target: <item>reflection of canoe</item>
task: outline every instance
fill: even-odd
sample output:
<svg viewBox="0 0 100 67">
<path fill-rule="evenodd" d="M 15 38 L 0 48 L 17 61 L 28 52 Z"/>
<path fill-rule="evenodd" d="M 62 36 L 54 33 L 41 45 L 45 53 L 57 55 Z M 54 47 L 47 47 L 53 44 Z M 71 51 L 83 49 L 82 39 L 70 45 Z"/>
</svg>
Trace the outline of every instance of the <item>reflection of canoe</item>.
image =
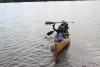
<svg viewBox="0 0 100 67">
<path fill-rule="evenodd" d="M 57 55 L 62 52 L 64 48 L 68 46 L 70 42 L 70 38 L 69 37 L 67 38 L 68 37 L 64 38 L 64 41 L 60 42 L 55 42 L 55 44 L 54 51 L 56 55 Z"/>
</svg>

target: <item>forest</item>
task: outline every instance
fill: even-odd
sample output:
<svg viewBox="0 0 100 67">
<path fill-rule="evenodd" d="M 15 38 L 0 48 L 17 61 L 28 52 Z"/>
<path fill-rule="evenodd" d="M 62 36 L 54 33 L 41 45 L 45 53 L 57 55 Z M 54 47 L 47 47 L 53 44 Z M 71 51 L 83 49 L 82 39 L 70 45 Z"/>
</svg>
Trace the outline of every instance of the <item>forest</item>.
<svg viewBox="0 0 100 67">
<path fill-rule="evenodd" d="M 11 2 L 29 2 L 42 1 L 76 1 L 74 0 L 0 0 L 0 3 Z"/>
</svg>

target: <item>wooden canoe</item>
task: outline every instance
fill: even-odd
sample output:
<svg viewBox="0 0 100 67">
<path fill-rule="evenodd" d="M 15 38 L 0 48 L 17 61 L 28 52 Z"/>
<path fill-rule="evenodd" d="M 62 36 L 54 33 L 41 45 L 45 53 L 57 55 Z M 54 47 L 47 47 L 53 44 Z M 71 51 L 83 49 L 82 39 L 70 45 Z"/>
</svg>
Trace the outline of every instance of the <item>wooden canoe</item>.
<svg viewBox="0 0 100 67">
<path fill-rule="evenodd" d="M 60 52 L 62 52 L 64 48 L 68 46 L 70 42 L 70 38 L 68 37 L 67 39 L 67 37 L 63 40 L 65 41 L 59 42 L 55 42 L 54 52 L 57 56 Z"/>
</svg>

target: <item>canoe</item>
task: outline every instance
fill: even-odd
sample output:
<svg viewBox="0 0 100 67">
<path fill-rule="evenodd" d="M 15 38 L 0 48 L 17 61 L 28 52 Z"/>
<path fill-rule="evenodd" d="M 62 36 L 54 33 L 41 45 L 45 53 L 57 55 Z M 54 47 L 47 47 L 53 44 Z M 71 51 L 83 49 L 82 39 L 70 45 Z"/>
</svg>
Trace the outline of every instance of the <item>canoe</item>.
<svg viewBox="0 0 100 67">
<path fill-rule="evenodd" d="M 64 38 L 64 41 L 60 42 L 55 42 L 54 53 L 57 55 L 62 52 L 64 48 L 68 46 L 70 42 L 70 38 L 69 37 L 67 38 L 68 37 Z"/>
</svg>

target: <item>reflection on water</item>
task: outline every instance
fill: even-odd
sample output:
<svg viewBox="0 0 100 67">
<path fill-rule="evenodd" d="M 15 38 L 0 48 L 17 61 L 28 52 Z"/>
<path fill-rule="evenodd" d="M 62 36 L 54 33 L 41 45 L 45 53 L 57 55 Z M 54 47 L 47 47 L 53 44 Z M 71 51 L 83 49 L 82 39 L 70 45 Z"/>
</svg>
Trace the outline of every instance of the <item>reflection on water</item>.
<svg viewBox="0 0 100 67">
<path fill-rule="evenodd" d="M 100 25 L 99 21 L 100 13 L 99 15 L 100 9 L 99 11 L 100 6 L 100 2 L 92 1 L 84 1 L 86 2 L 79 1 L 75 2 L 77 1 L 72 2 L 68 1 L 69 2 L 63 1 L 65 2 L 48 2 L 22 3 L 5 3 L 7 4 L 1 3 L 0 6 L 0 67 L 67 67 L 65 66 L 72 67 L 100 67 L 100 44 L 99 46 L 100 40 L 100 31 L 99 33 Z M 54 61 L 54 57 L 52 52 L 51 51 L 51 46 L 54 45 L 53 40 L 53 38 L 45 38 L 47 32 L 51 30 L 52 30 L 52 26 L 48 25 L 48 26 L 43 23 L 46 21 L 61 21 L 62 19 L 68 21 L 73 21 L 73 19 L 75 23 L 73 24 L 69 24 L 70 29 L 69 29 L 71 41 L 70 47 L 68 51 L 65 51 L 65 52 L 62 58 L 62 62 L 59 64 L 55 65 Z"/>
</svg>

